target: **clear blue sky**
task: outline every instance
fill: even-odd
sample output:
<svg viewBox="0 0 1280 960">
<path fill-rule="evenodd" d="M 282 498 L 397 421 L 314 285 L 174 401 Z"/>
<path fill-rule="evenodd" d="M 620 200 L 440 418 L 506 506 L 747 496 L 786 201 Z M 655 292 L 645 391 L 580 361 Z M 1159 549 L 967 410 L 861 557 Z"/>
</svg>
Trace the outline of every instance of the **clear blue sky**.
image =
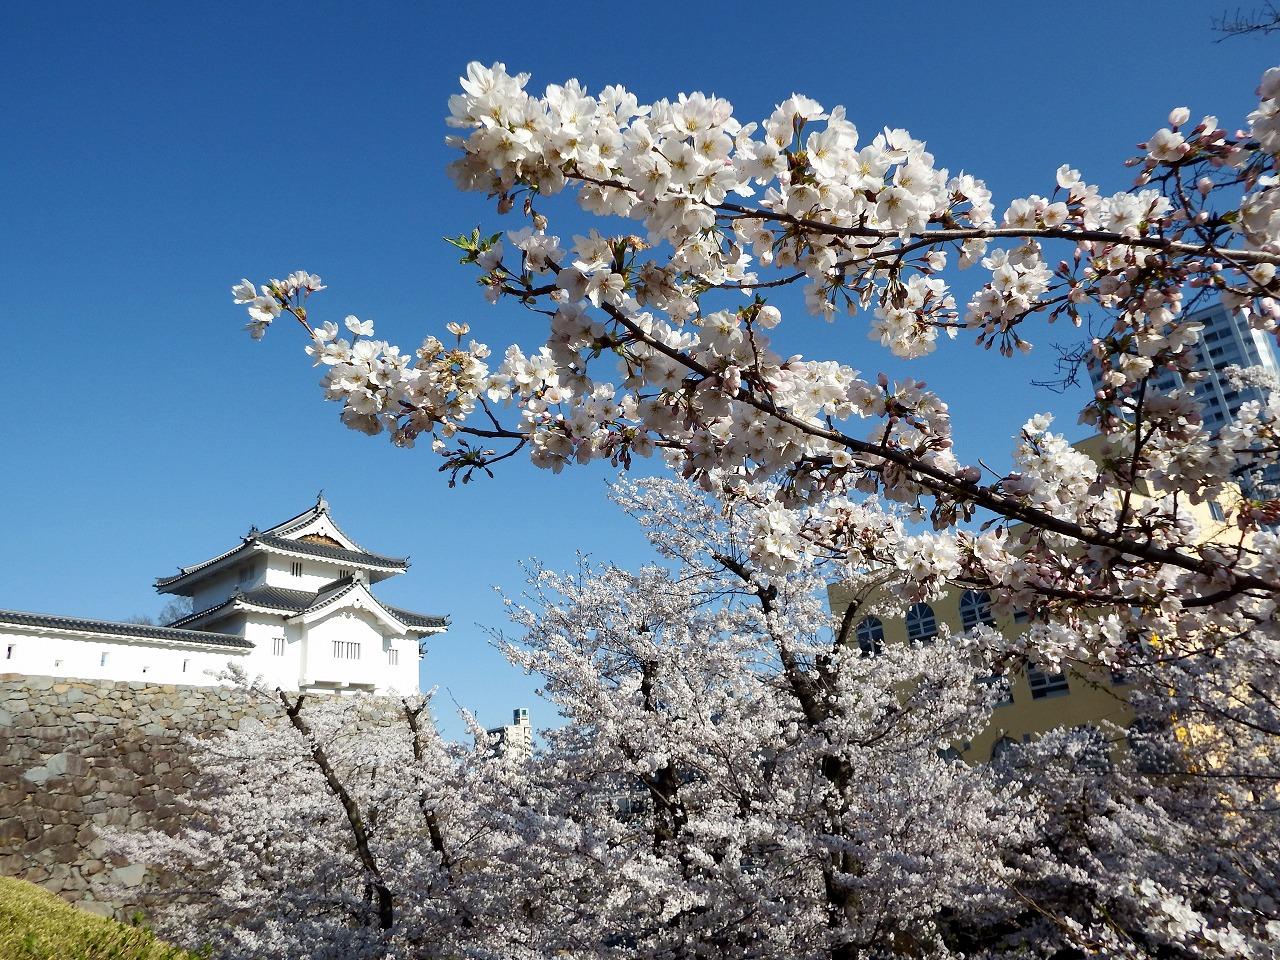
<svg viewBox="0 0 1280 960">
<path fill-rule="evenodd" d="M 1261 37 L 1215 43 L 1209 20 L 1228 1 L 1159 3 L 846 3 L 776 4 L 649 4 L 610 9 L 438 4 L 7 4 L 0 16 L 0 327 L 10 350 L 0 422 L 0 496 L 6 519 L 0 558 L 0 607 L 114 618 L 158 610 L 151 579 L 230 546 L 252 524 L 266 526 L 304 509 L 323 486 L 340 522 L 371 549 L 413 556 L 412 571 L 381 589 L 397 605 L 453 616 L 451 632 L 431 643 L 424 676 L 495 724 L 523 704 L 543 723 L 553 721 L 523 678 L 488 647 L 483 627 L 503 624 L 493 585 L 519 590 L 519 561 L 534 556 L 565 567 L 579 550 L 628 564 L 645 557 L 643 541 L 603 498 L 607 468 L 581 469 L 556 477 L 510 462 L 497 479 L 450 491 L 428 451 L 401 451 L 343 429 L 319 392 L 299 337 L 285 327 L 252 345 L 227 292 L 231 282 L 309 268 L 332 286 L 316 304 L 318 318 L 374 317 L 380 334 L 407 345 L 459 318 L 498 347 L 528 320 L 522 312 L 487 306 L 439 237 L 475 226 L 507 227 L 482 197 L 455 193 L 446 176 L 442 115 L 467 60 L 499 61 L 534 74 L 534 88 L 576 76 L 593 89 L 619 81 L 646 101 L 698 88 L 730 98 L 743 119 L 762 117 L 793 89 L 847 110 L 867 138 L 881 125 L 903 126 L 927 141 L 942 165 L 986 177 L 1001 210 L 1010 197 L 1047 188 L 1064 160 L 1114 189 L 1127 182 L 1119 162 L 1179 104 L 1239 123 L 1279 45 Z M 1003 462 L 1013 433 L 1031 410 L 1053 410 L 1071 431 L 1082 394 L 1062 398 L 1029 385 L 1051 368 L 1049 344 L 1070 334 L 1045 330 L 1032 361 L 1013 364 L 954 343 L 913 365 L 895 360 L 868 341 L 859 321 L 825 324 L 797 316 L 787 342 L 795 352 L 838 357 L 862 369 L 923 376 L 952 403 L 962 458 Z M 439 713 L 447 731 L 458 732 L 445 700 Z"/>
</svg>

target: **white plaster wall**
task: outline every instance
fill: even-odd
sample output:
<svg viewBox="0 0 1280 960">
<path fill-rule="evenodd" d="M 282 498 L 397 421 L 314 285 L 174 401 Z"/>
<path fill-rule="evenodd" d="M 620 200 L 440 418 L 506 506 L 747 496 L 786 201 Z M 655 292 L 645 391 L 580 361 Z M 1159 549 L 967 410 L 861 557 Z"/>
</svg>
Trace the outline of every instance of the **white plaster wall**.
<svg viewBox="0 0 1280 960">
<path fill-rule="evenodd" d="M 286 623 L 285 617 L 254 613 L 246 618 L 242 633 L 254 646 L 245 661 L 245 668 L 251 677 L 261 676 L 272 685 L 288 690 L 297 689 L 302 671 L 302 654 L 301 631 L 298 625 Z M 284 655 L 276 655 L 273 640 L 282 636 L 286 639 Z"/>
<path fill-rule="evenodd" d="M 245 654 L 204 647 L 180 647 L 137 640 L 86 637 L 70 634 L 24 632 L 13 628 L 0 627 L 0 671 L 38 675 L 196 685 L 212 685 L 218 682 L 212 678 L 224 669 L 229 661 L 244 662 Z"/>
<path fill-rule="evenodd" d="M 387 667 L 387 687 L 399 693 L 414 693 L 419 691 L 421 686 L 420 671 L 420 644 L 416 635 L 388 638 L 388 645 L 399 651 L 399 665 Z"/>
<path fill-rule="evenodd" d="M 260 553 L 250 553 L 248 559 L 243 559 L 229 567 L 226 573 L 221 573 L 200 584 L 192 595 L 193 611 L 199 612 L 216 605 L 230 597 L 237 587 L 246 591 L 263 583 L 267 567 L 266 558 Z M 252 571 L 246 580 L 239 580 L 239 570 L 246 565 L 252 565 Z"/>
<path fill-rule="evenodd" d="M 389 640 L 401 650 L 400 664 L 394 668 L 389 665 L 387 652 L 388 642 L 378 621 L 370 613 L 346 609 L 309 625 L 305 638 L 307 651 L 306 670 L 302 678 L 308 685 L 351 684 L 371 685 L 380 690 L 394 689 L 403 692 L 417 691 L 416 658 L 405 653 L 405 638 Z M 360 643 L 360 660 L 334 658 L 333 654 L 334 640 Z M 405 684 L 405 661 L 413 661 L 413 683 Z"/>
<path fill-rule="evenodd" d="M 290 691 L 305 686 L 372 686 L 378 693 L 411 693 L 420 690 L 418 643 L 414 636 L 386 636 L 383 625 L 366 611 L 341 610 L 309 626 L 268 615 L 250 615 L 233 631 L 228 623 L 218 625 L 224 630 L 239 632 L 255 646 L 250 650 L 231 650 L 198 646 L 176 646 L 131 638 L 89 637 L 73 634 L 25 632 L 16 628 L 0 627 L 0 672 L 80 678 L 212 686 L 230 661 L 239 664 L 250 678 L 261 677 L 270 684 Z M 357 641 L 361 646 L 360 660 L 334 659 L 333 640 Z M 283 634 L 286 640 L 284 656 L 274 654 L 272 639 Z M 387 651 L 396 648 L 399 662 L 391 666 Z"/>
<path fill-rule="evenodd" d="M 286 589 L 315 591 L 326 584 L 338 579 L 343 570 L 354 572 L 354 567 L 334 562 L 322 561 L 315 559 L 302 559 L 303 573 L 301 577 L 294 577 L 291 571 L 291 558 L 277 555 L 270 557 L 265 573 L 264 581 L 267 585 Z"/>
</svg>

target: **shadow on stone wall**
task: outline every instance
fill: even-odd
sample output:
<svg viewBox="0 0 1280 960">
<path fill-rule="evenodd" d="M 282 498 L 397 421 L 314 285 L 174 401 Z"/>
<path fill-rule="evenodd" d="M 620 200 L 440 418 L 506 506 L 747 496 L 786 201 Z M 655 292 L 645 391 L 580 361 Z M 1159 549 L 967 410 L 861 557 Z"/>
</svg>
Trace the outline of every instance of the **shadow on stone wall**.
<svg viewBox="0 0 1280 960">
<path fill-rule="evenodd" d="M 243 718 L 274 710 L 271 704 L 253 703 L 243 691 L 222 687 L 194 687 L 0 674 L 0 874 L 29 880 L 94 913 L 123 917 L 146 906 L 141 890 L 147 867 L 130 863 L 99 837 L 103 827 L 176 831 L 184 814 L 180 797 L 193 786 L 196 776 L 182 738 L 189 734 L 204 735 L 238 727 Z"/>
</svg>

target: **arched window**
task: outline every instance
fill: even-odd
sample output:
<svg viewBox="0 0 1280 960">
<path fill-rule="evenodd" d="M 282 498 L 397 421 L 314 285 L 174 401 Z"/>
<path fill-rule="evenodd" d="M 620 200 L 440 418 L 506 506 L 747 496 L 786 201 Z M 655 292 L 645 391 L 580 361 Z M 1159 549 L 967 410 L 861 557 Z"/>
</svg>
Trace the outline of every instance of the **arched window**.
<svg viewBox="0 0 1280 960">
<path fill-rule="evenodd" d="M 965 590 L 961 597 L 959 607 L 963 630 L 969 631 L 982 624 L 994 627 L 995 621 L 991 611 L 991 599 L 989 594 L 984 591 Z"/>
<path fill-rule="evenodd" d="M 991 754 L 991 761 L 999 761 L 1007 757 L 1010 751 L 1017 746 L 1017 741 L 1007 736 L 1002 736 L 993 743 Z"/>
<path fill-rule="evenodd" d="M 905 619 L 908 638 L 912 642 L 925 643 L 931 642 L 937 635 L 937 626 L 935 614 L 931 606 L 926 603 L 915 603 L 908 609 Z"/>
<path fill-rule="evenodd" d="M 858 623 L 856 630 L 856 637 L 859 646 L 865 656 L 874 656 L 879 654 L 883 651 L 884 632 L 882 620 L 874 616 L 868 616 Z"/>
</svg>

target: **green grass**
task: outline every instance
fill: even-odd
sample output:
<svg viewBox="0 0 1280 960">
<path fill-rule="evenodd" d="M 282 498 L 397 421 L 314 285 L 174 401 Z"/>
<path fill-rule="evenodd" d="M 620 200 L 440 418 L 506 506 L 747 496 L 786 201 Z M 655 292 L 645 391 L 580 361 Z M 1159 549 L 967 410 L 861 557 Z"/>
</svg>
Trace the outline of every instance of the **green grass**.
<svg viewBox="0 0 1280 960">
<path fill-rule="evenodd" d="M 0 960 L 199 960 L 199 955 L 173 947 L 158 939 L 147 929 L 124 924 L 76 909 L 55 895 L 24 881 L 0 877 Z"/>
</svg>

